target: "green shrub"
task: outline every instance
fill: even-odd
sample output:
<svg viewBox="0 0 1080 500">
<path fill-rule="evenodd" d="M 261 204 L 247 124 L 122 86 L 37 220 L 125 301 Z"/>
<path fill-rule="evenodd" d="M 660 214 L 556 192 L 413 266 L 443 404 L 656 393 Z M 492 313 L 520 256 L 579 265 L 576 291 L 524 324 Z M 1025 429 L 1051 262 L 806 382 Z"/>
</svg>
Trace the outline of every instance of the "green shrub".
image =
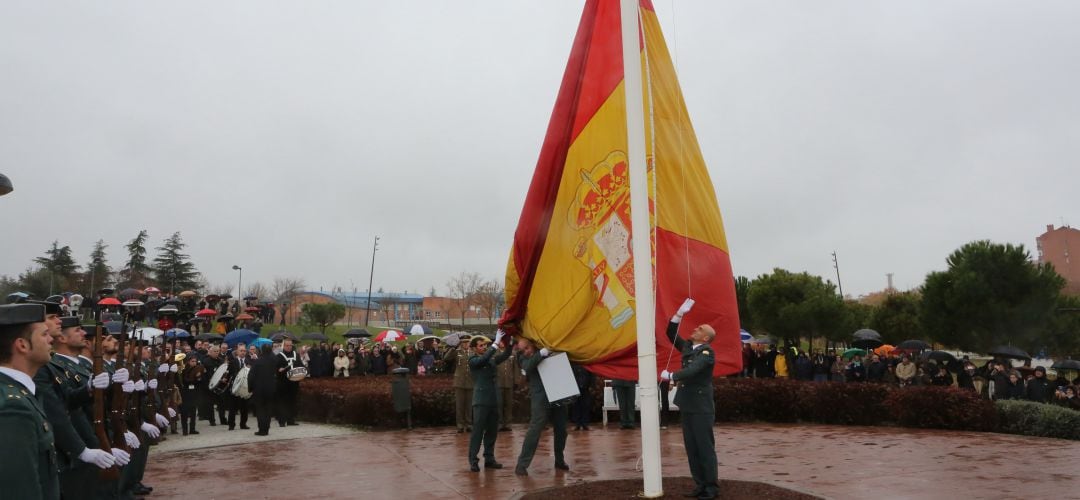
<svg viewBox="0 0 1080 500">
<path fill-rule="evenodd" d="M 1058 406 L 1027 401 L 1009 400 L 1002 400 L 995 403 L 997 413 L 999 430 L 1006 433 L 1076 440 L 1080 440 L 1080 412 Z"/>
</svg>

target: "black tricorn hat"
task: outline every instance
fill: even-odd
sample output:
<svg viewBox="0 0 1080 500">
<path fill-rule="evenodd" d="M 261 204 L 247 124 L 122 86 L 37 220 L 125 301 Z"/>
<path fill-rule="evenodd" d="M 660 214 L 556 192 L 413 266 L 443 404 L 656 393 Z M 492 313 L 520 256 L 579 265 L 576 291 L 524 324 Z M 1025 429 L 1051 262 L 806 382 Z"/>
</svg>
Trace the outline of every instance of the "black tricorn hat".
<svg viewBox="0 0 1080 500">
<path fill-rule="evenodd" d="M 21 325 L 41 322 L 45 321 L 45 307 L 40 304 L 6 304 L 0 306 L 0 326 L 6 326 Z"/>
</svg>

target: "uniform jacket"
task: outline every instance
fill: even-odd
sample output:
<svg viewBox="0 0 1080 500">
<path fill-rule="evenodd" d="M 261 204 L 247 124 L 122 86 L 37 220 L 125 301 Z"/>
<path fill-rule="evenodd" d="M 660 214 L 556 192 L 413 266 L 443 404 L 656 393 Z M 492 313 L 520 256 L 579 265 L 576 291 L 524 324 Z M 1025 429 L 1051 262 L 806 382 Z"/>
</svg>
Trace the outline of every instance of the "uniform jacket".
<svg viewBox="0 0 1080 500">
<path fill-rule="evenodd" d="M 474 384 L 473 391 L 473 406 L 498 406 L 498 399 L 495 381 L 497 366 L 505 361 L 511 355 L 511 349 L 505 348 L 495 355 L 497 350 L 490 345 L 484 355 L 475 355 L 470 358 L 468 363 Z"/>
<path fill-rule="evenodd" d="M 47 499 L 51 500 L 60 498 L 57 457 L 54 442 L 53 427 L 47 420 L 40 400 L 19 382 L 0 372 L 0 451 L 0 482 L 3 486 L 3 496 L 8 498 Z"/>
<path fill-rule="evenodd" d="M 679 323 L 670 322 L 667 331 L 668 338 L 682 354 L 682 369 L 672 375 L 672 381 L 677 382 L 679 386 L 675 396 L 675 403 L 679 408 L 680 412 L 688 414 L 695 413 L 715 413 L 713 394 L 712 375 L 715 364 L 715 357 L 712 346 L 708 344 L 703 344 L 694 348 L 691 343 L 678 336 Z"/>
<path fill-rule="evenodd" d="M 248 374 L 248 381 L 249 389 L 254 397 L 267 399 L 272 398 L 276 390 L 277 378 L 278 356 L 261 356 L 251 367 Z"/>
<path fill-rule="evenodd" d="M 538 366 L 543 359 L 539 352 L 535 352 L 532 356 L 528 356 L 523 353 L 519 355 L 518 361 L 523 371 L 525 372 L 531 400 L 533 404 L 542 405 L 546 406 L 550 403 L 547 397 L 543 383 L 538 370 Z"/>
<path fill-rule="evenodd" d="M 444 362 L 454 364 L 454 376 L 453 387 L 456 389 L 471 389 L 473 386 L 472 376 L 468 364 L 469 355 L 467 349 L 459 347 L 449 349 L 444 356 Z"/>
</svg>

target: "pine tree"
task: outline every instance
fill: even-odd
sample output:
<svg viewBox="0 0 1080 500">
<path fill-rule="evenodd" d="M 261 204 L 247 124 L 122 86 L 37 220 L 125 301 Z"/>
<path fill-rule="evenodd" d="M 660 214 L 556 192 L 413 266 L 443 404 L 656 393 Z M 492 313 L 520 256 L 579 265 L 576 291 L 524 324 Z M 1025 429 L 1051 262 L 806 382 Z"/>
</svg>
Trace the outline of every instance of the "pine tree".
<svg viewBox="0 0 1080 500">
<path fill-rule="evenodd" d="M 97 290 L 112 282 L 112 277 L 113 271 L 107 263 L 106 252 L 107 245 L 102 240 L 98 240 L 95 245 L 90 255 L 90 260 L 86 266 L 87 270 L 84 274 L 82 289 L 88 294 L 87 297 L 92 297 Z"/>
<path fill-rule="evenodd" d="M 73 285 L 78 272 L 79 267 L 75 262 L 72 256 L 71 248 L 68 246 L 59 247 L 58 241 L 54 241 L 51 248 L 45 252 L 45 256 L 36 258 L 35 257 L 34 262 L 40 265 L 49 272 L 50 277 L 49 286 L 49 294 L 53 294 L 58 290 L 65 290 Z"/>
<path fill-rule="evenodd" d="M 153 262 L 153 273 L 155 279 L 163 289 L 167 287 L 170 294 L 186 289 L 197 288 L 200 275 L 191 261 L 189 255 L 182 252 L 186 245 L 182 241 L 180 233 L 176 232 L 164 241 L 162 246 L 155 248 L 159 253 Z"/>
<path fill-rule="evenodd" d="M 146 261 L 146 250 L 145 245 L 148 235 L 147 230 L 141 230 L 134 240 L 125 245 L 129 255 L 129 259 L 122 270 L 119 272 L 120 278 L 119 288 L 133 288 L 142 289 L 148 286 L 148 276 L 151 270 Z"/>
</svg>

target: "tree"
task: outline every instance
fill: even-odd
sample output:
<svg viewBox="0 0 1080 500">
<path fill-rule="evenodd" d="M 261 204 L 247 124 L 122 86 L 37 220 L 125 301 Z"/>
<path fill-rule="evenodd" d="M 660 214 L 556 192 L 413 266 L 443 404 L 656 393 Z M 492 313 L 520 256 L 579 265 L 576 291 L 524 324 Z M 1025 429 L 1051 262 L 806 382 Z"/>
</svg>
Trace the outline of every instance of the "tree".
<svg viewBox="0 0 1080 500">
<path fill-rule="evenodd" d="M 345 316 L 346 309 L 344 305 L 334 302 L 320 304 L 314 303 L 305 303 L 302 307 L 301 312 L 303 321 L 320 327 L 320 331 L 325 334 L 326 328 L 340 320 Z"/>
<path fill-rule="evenodd" d="M 1054 313 L 1049 325 L 1045 342 L 1046 349 L 1057 357 L 1068 357 L 1072 359 L 1080 359 L 1080 296 L 1061 294 Z"/>
<path fill-rule="evenodd" d="M 250 283 L 241 296 L 243 297 L 253 296 L 261 299 L 270 297 L 270 289 L 260 282 L 253 282 L 255 283 Z"/>
<path fill-rule="evenodd" d="M 100 238 L 95 244 L 93 249 L 90 255 L 90 259 L 86 266 L 87 270 L 84 274 L 82 290 L 86 291 L 88 297 L 94 297 L 95 292 L 100 288 L 98 285 L 111 283 L 113 271 L 107 263 L 106 254 L 107 245 Z"/>
<path fill-rule="evenodd" d="M 870 321 L 870 327 L 880 333 L 885 343 L 894 345 L 905 340 L 924 338 L 919 311 L 921 298 L 917 292 L 908 291 L 900 293 L 889 293 L 883 302 L 875 309 Z"/>
<path fill-rule="evenodd" d="M 504 291 L 502 287 L 502 283 L 498 280 L 490 280 L 481 284 L 476 291 L 471 302 L 481 308 L 490 321 L 494 322 L 496 316 L 504 301 Z"/>
<path fill-rule="evenodd" d="M 922 291 L 921 310 L 922 323 L 931 339 L 949 346 L 983 352 L 1001 344 L 1010 344 L 1028 350 L 1038 347 L 1055 310 L 1064 281 L 1049 264 L 1035 264 L 1022 245 L 998 244 L 983 240 L 966 244 L 947 257 L 948 271 L 929 273 Z"/>
<path fill-rule="evenodd" d="M 175 232 L 163 242 L 162 246 L 155 248 L 159 253 L 153 262 L 153 272 L 155 280 L 159 283 L 162 288 L 168 288 L 170 294 L 183 290 L 198 287 L 199 274 L 194 265 L 190 260 L 190 256 L 182 252 L 186 245 L 182 241 L 180 232 Z"/>
<path fill-rule="evenodd" d="M 71 248 L 67 246 L 60 247 L 55 239 L 50 249 L 45 252 L 45 256 L 36 258 L 33 260 L 49 273 L 49 295 L 53 294 L 53 290 L 66 290 L 72 288 L 75 284 L 79 267 L 74 261 Z"/>
<path fill-rule="evenodd" d="M 275 301 L 280 302 L 289 301 L 297 294 L 302 291 L 307 286 L 304 278 L 292 277 L 275 277 L 272 285 L 271 292 Z"/>
<path fill-rule="evenodd" d="M 750 279 L 744 276 L 740 276 L 735 279 L 735 287 L 740 325 L 745 331 L 752 331 L 754 324 L 750 312 L 748 300 L 749 291 L 752 283 Z"/>
<path fill-rule="evenodd" d="M 147 263 L 146 250 L 145 246 L 148 235 L 147 230 L 141 230 L 135 238 L 128 243 L 125 247 L 129 255 L 129 259 L 119 273 L 120 282 L 118 288 L 133 288 L 142 289 L 150 285 L 149 276 L 151 269 Z"/>
<path fill-rule="evenodd" d="M 861 329 L 867 328 L 871 328 L 872 318 L 876 312 L 877 308 L 871 305 L 865 304 L 852 300 L 844 300 L 843 305 L 843 315 L 840 323 L 840 327 L 823 333 L 828 341 L 851 343 L 849 342 L 853 341 L 853 333 Z"/>
<path fill-rule="evenodd" d="M 834 335 L 843 328 L 846 316 L 843 300 L 837 295 L 835 285 L 804 272 L 797 274 L 781 269 L 774 269 L 772 274 L 762 275 L 755 279 L 748 295 L 748 306 L 757 326 L 775 337 L 785 339 L 791 343 L 796 343 L 800 337 L 812 337 L 818 335 Z"/>
<path fill-rule="evenodd" d="M 382 293 L 382 298 L 379 299 L 379 303 L 383 313 L 384 319 L 388 322 L 397 320 L 396 309 L 398 305 L 400 296 L 401 294 L 394 292 L 388 292 L 390 293 L 382 292 L 380 288 L 380 293 Z"/>
<path fill-rule="evenodd" d="M 454 301 L 461 315 L 461 324 L 464 325 L 467 311 L 476 293 L 483 281 L 479 273 L 462 271 L 459 275 L 450 279 L 447 284 L 449 293 L 448 297 Z"/>
</svg>

